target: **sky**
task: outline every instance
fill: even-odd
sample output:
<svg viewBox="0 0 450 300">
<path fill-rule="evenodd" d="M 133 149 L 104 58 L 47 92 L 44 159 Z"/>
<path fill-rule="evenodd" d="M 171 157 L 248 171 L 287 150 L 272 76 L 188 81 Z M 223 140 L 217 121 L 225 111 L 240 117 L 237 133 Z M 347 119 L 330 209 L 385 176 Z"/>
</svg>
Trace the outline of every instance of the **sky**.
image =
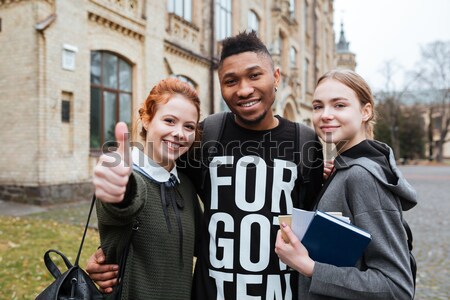
<svg viewBox="0 0 450 300">
<path fill-rule="evenodd" d="M 394 80 L 395 87 L 400 88 L 405 81 L 404 70 L 413 70 L 420 58 L 420 48 L 431 42 L 438 40 L 450 41 L 450 0 L 334 0 L 334 27 L 337 42 L 339 38 L 341 22 L 343 20 L 345 35 L 351 52 L 355 53 L 357 64 L 356 71 L 367 80 L 372 89 L 376 91 L 382 89 L 386 86 L 386 81 L 382 71 L 383 67 L 387 61 L 392 61 L 396 70 Z"/>
</svg>

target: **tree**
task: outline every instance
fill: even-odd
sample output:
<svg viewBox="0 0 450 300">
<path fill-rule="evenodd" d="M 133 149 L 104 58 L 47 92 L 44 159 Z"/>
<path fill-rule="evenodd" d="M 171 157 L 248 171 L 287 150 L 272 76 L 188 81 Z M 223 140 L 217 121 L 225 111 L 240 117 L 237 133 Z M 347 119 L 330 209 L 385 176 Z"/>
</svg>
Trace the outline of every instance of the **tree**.
<svg viewBox="0 0 450 300">
<path fill-rule="evenodd" d="M 407 160 L 410 159 L 421 159 L 424 157 L 425 139 L 425 123 L 422 114 L 422 105 L 415 104 L 413 105 L 406 105 L 401 107 L 401 112 L 399 122 L 399 127 L 400 153 L 400 157 L 401 157 Z"/>
<path fill-rule="evenodd" d="M 443 152 L 444 144 L 450 141 L 449 135 L 450 123 L 450 41 L 435 41 L 424 46 L 421 50 L 421 57 L 418 70 L 414 75 L 421 79 L 416 83 L 420 89 L 432 91 L 432 96 L 428 104 L 429 110 L 429 121 L 428 138 L 430 152 L 429 154 L 430 158 L 435 155 L 436 161 L 441 162 L 443 158 Z"/>
<path fill-rule="evenodd" d="M 410 93 L 410 88 L 418 76 L 412 77 L 400 88 L 395 87 L 394 78 L 402 68 L 394 63 L 396 62 L 392 61 L 386 61 L 381 72 L 385 79 L 385 89 L 375 94 L 377 104 L 378 120 L 375 127 L 375 134 L 376 138 L 388 144 L 393 148 L 394 155 L 397 159 L 405 155 L 417 157 L 422 155 L 418 153 L 406 153 L 401 143 L 405 140 L 399 135 L 409 135 L 409 128 L 402 128 L 404 121 L 401 114 L 408 111 L 403 103 Z M 408 120 L 415 125 L 410 128 L 417 128 L 421 123 L 422 118 L 415 118 Z M 420 145 L 422 138 L 420 137 L 414 140 L 419 144 L 412 148 L 419 149 L 424 145 Z"/>
<path fill-rule="evenodd" d="M 395 145 L 392 141 L 393 137 L 397 139 L 398 154 L 394 154 L 396 158 L 413 159 L 420 159 L 424 157 L 425 133 L 424 120 L 422 114 L 423 108 L 419 105 L 415 104 L 411 105 L 399 105 L 396 109 L 397 114 L 395 118 L 393 118 L 392 109 L 392 98 L 378 103 L 376 109 L 378 117 L 375 127 L 375 138 L 390 145 Z M 392 128 L 392 120 L 394 120 L 395 128 L 394 135 Z"/>
</svg>

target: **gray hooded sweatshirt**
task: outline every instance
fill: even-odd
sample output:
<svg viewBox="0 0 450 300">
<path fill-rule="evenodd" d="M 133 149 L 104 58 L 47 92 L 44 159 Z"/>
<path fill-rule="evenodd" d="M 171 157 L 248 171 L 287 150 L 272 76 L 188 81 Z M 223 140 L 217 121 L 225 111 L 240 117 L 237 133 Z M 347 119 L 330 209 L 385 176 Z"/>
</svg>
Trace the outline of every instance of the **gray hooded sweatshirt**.
<svg viewBox="0 0 450 300">
<path fill-rule="evenodd" d="M 375 141 L 366 140 L 344 152 L 335 159 L 335 171 L 325 185 L 318 201 L 316 208 L 322 211 L 338 211 L 350 218 L 352 224 L 364 229 L 372 235 L 372 239 L 361 258 L 355 267 L 336 267 L 332 265 L 316 262 L 311 279 L 299 274 L 299 299 L 399 299 L 404 300 L 413 298 L 414 288 L 410 264 L 406 233 L 402 224 L 402 212 L 410 209 L 416 205 L 416 192 L 404 178 L 396 165 L 392 150 L 385 144 Z"/>
</svg>

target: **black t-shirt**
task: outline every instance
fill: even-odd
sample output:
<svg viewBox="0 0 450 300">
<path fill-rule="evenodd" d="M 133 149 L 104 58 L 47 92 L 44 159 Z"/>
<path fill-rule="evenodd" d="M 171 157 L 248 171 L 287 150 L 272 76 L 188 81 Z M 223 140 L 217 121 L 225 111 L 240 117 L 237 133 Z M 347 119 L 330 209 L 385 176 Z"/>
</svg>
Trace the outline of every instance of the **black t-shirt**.
<svg viewBox="0 0 450 300">
<path fill-rule="evenodd" d="M 204 226 L 202 226 L 193 285 L 193 299 L 244 299 L 250 297 L 259 297 L 263 299 L 287 299 L 296 298 L 297 274 L 282 263 L 274 252 L 276 235 L 279 228 L 278 215 L 292 214 L 292 207 L 304 207 L 299 200 L 302 178 L 301 173 L 300 154 L 295 124 L 279 117 L 279 124 L 275 129 L 264 131 L 255 131 L 242 128 L 237 125 L 229 113 L 216 153 L 210 157 L 205 178 L 202 174 L 201 168 L 188 168 L 191 177 L 204 204 Z M 316 145 L 318 150 L 314 152 L 317 168 L 310 173 L 313 188 L 306 194 L 312 199 L 320 188 L 322 180 L 320 145 Z"/>
</svg>

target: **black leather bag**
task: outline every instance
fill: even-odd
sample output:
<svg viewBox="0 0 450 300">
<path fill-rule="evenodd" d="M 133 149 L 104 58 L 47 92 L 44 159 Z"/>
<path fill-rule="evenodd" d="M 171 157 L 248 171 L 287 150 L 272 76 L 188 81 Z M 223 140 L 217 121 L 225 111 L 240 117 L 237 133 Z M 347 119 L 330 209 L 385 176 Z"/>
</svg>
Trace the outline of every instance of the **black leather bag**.
<svg viewBox="0 0 450 300">
<path fill-rule="evenodd" d="M 94 203 L 95 203 L 95 196 L 92 201 L 88 218 L 75 263 L 72 265 L 65 255 L 58 251 L 52 249 L 47 251 L 44 255 L 44 261 L 47 268 L 55 279 L 55 281 L 37 296 L 35 300 L 96 300 L 105 299 L 103 294 L 98 289 L 90 278 L 78 264 L 88 226 Z M 68 269 L 66 272 L 62 273 L 52 260 L 49 253 L 57 253 L 63 260 Z"/>
<path fill-rule="evenodd" d="M 89 300 L 87 299 L 97 300 L 104 299 L 103 295 L 97 288 L 88 275 L 77 265 L 72 265 L 65 255 L 58 251 L 52 249 L 45 252 L 44 259 L 45 263 L 48 269 L 55 279 L 53 283 L 44 290 L 41 294 L 37 296 L 36 300 L 67 300 L 71 299 L 76 300 Z M 51 252 L 57 253 L 64 261 L 68 269 L 66 272 L 62 273 L 54 263 L 50 257 Z"/>
</svg>

